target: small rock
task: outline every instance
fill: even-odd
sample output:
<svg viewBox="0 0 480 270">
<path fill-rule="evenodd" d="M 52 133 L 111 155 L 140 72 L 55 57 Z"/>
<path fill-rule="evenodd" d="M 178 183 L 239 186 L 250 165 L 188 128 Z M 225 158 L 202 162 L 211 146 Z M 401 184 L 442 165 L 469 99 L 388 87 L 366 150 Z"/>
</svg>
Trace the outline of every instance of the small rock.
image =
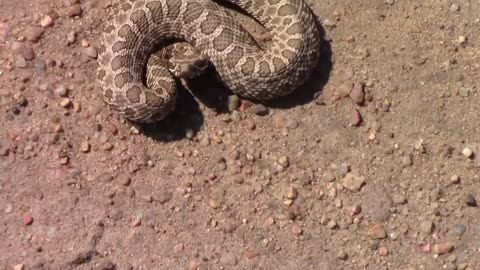
<svg viewBox="0 0 480 270">
<path fill-rule="evenodd" d="M 129 186 L 131 182 L 131 179 L 128 174 L 124 173 L 120 173 L 117 177 L 117 179 L 118 183 L 124 186 Z"/>
<path fill-rule="evenodd" d="M 402 159 L 402 165 L 404 168 L 408 167 L 412 165 L 412 159 L 410 155 L 405 155 Z"/>
<path fill-rule="evenodd" d="M 77 35 L 75 31 L 72 31 L 66 34 L 68 35 L 66 36 L 67 40 L 67 44 L 72 44 L 74 43 L 76 39 L 76 35 Z"/>
<path fill-rule="evenodd" d="M 452 12 L 458 12 L 460 10 L 460 6 L 457 4 L 453 3 L 452 5 L 451 3 L 450 10 Z"/>
<path fill-rule="evenodd" d="M 432 233 L 434 226 L 433 222 L 429 220 L 426 220 L 421 222 L 419 228 L 420 226 L 420 231 L 426 234 L 428 234 Z"/>
<path fill-rule="evenodd" d="M 453 184 L 459 184 L 460 182 L 460 177 L 457 175 L 452 175 L 450 178 L 450 183 Z"/>
<path fill-rule="evenodd" d="M 355 205 L 351 207 L 348 210 L 348 212 L 349 216 L 353 216 L 357 215 L 361 213 L 362 209 L 360 205 Z"/>
<path fill-rule="evenodd" d="M 262 104 L 257 104 L 250 108 L 250 110 L 251 112 L 259 116 L 265 116 L 269 114 L 269 109 L 265 106 Z"/>
<path fill-rule="evenodd" d="M 466 203 L 467 205 L 472 207 L 476 207 L 478 206 L 477 202 L 475 198 L 472 194 L 467 194 Z"/>
<path fill-rule="evenodd" d="M 84 153 L 86 153 L 90 151 L 90 145 L 88 141 L 82 141 L 80 145 L 80 146 L 79 150 Z"/>
<path fill-rule="evenodd" d="M 346 260 L 348 258 L 348 254 L 344 251 L 342 250 L 338 252 L 337 257 L 338 259 L 342 260 Z"/>
<path fill-rule="evenodd" d="M 184 245 L 181 243 L 179 243 L 175 245 L 174 246 L 173 248 L 174 252 L 178 253 L 183 251 L 184 249 Z"/>
<path fill-rule="evenodd" d="M 217 209 L 220 208 L 221 204 L 220 200 L 218 200 L 214 198 L 210 198 L 209 201 L 210 208 L 211 206 L 213 209 Z"/>
<path fill-rule="evenodd" d="M 454 248 L 452 244 L 447 242 L 446 243 L 442 243 L 436 244 L 433 246 L 433 253 L 438 255 L 447 254 L 445 253 L 450 253 L 453 249 Z"/>
<path fill-rule="evenodd" d="M 375 239 L 384 239 L 388 237 L 387 232 L 384 226 L 380 224 L 375 224 L 367 231 L 367 235 L 372 238 Z"/>
<path fill-rule="evenodd" d="M 132 226 L 135 227 L 137 227 L 141 225 L 141 219 L 139 218 L 135 218 L 132 222 Z"/>
<path fill-rule="evenodd" d="M 77 113 L 81 111 L 81 103 L 78 101 L 73 101 L 72 106 L 73 104 L 73 110 Z"/>
<path fill-rule="evenodd" d="M 0 156 L 7 156 L 9 154 L 10 150 L 10 142 L 8 140 L 4 139 L 0 139 Z"/>
<path fill-rule="evenodd" d="M 347 97 L 353 89 L 354 85 L 352 82 L 348 81 L 345 82 L 340 85 L 340 86 L 335 89 L 335 94 L 338 96 L 343 97 Z"/>
<path fill-rule="evenodd" d="M 18 264 L 14 266 L 13 269 L 16 270 L 24 270 L 25 268 L 23 264 Z"/>
<path fill-rule="evenodd" d="M 68 93 L 67 88 L 65 86 L 61 85 L 54 89 L 56 95 L 60 97 L 66 97 Z"/>
<path fill-rule="evenodd" d="M 103 151 L 110 151 L 114 148 L 113 144 L 109 143 L 110 142 L 106 142 L 101 146 L 103 147 L 101 147 Z M 131 164 L 133 163 L 129 163 L 129 165 Z"/>
<path fill-rule="evenodd" d="M 402 205 L 406 203 L 407 203 L 407 199 L 401 194 L 400 194 L 397 193 L 392 195 L 392 202 L 396 205 Z"/>
<path fill-rule="evenodd" d="M 461 87 L 458 92 L 458 94 L 462 97 L 466 97 L 470 96 L 471 91 L 470 89 L 465 87 Z M 465 38 L 459 38 L 458 43 L 462 44 L 465 43 Z"/>
<path fill-rule="evenodd" d="M 96 59 L 98 55 L 97 50 L 93 47 L 90 46 L 85 49 L 85 54 L 89 57 L 93 59 Z"/>
<path fill-rule="evenodd" d="M 245 253 L 245 257 L 250 260 L 251 260 L 257 257 L 258 255 L 258 253 L 254 251 L 250 250 L 247 250 Z"/>
<path fill-rule="evenodd" d="M 453 230 L 454 234 L 458 237 L 462 237 L 466 231 L 466 226 L 463 224 L 455 224 L 453 228 Z"/>
<path fill-rule="evenodd" d="M 5 43 L 9 34 L 10 30 L 10 29 L 7 24 L 0 22 L 0 43 Z"/>
<path fill-rule="evenodd" d="M 15 66 L 18 68 L 25 68 L 27 67 L 27 63 L 25 59 L 25 58 L 21 57 L 23 56 L 18 56 L 17 58 L 16 56 Z"/>
<path fill-rule="evenodd" d="M 330 229 L 336 229 L 338 227 L 338 223 L 334 220 L 329 220 L 326 225 L 327 228 Z"/>
<path fill-rule="evenodd" d="M 291 186 L 287 189 L 286 196 L 288 199 L 292 199 L 292 200 L 297 198 L 298 194 L 298 191 L 294 188 L 296 187 Z"/>
<path fill-rule="evenodd" d="M 468 148 L 464 148 L 462 151 L 462 154 L 467 158 L 472 158 L 473 156 L 473 152 L 472 150 Z"/>
<path fill-rule="evenodd" d="M 286 168 L 290 165 L 288 157 L 284 156 L 283 156 L 278 159 L 278 163 L 283 167 Z"/>
<path fill-rule="evenodd" d="M 229 112 L 232 112 L 236 110 L 240 107 L 240 100 L 238 96 L 236 95 L 229 95 L 228 98 L 227 105 Z"/>
<path fill-rule="evenodd" d="M 28 41 L 34 42 L 38 42 L 42 36 L 44 32 L 44 31 L 41 27 L 35 26 L 36 27 L 32 27 L 27 30 L 25 36 Z"/>
<path fill-rule="evenodd" d="M 360 126 L 363 120 L 363 119 L 358 109 L 353 108 L 355 109 L 352 109 L 350 119 L 350 125 L 353 126 Z"/>
<path fill-rule="evenodd" d="M 293 224 L 291 228 L 292 233 L 298 236 L 299 234 L 300 236 L 303 232 L 302 228 L 298 225 L 297 224 Z"/>
<path fill-rule="evenodd" d="M 351 173 L 347 173 L 345 177 L 342 180 L 342 185 L 346 188 L 353 192 L 358 192 L 364 184 L 365 182 L 365 178 L 360 176 L 357 176 Z"/>
<path fill-rule="evenodd" d="M 350 97 L 355 103 L 359 105 L 363 104 L 365 96 L 364 89 L 364 84 L 362 83 L 358 82 L 356 83 L 355 83 L 352 90 L 349 95 L 350 95 Z"/>
<path fill-rule="evenodd" d="M 31 215 L 27 214 L 25 214 L 22 218 L 22 220 L 23 224 L 27 226 L 32 224 L 33 222 L 33 217 Z"/>
<path fill-rule="evenodd" d="M 334 174 L 330 171 L 327 171 L 323 173 L 323 179 L 327 182 L 334 182 L 336 179 Z"/>
<path fill-rule="evenodd" d="M 381 246 L 380 248 L 379 246 L 378 252 L 379 256 L 386 257 L 384 256 L 388 256 L 389 253 L 387 248 L 385 246 Z"/>
<path fill-rule="evenodd" d="M 67 15 L 71 17 L 78 16 L 80 16 L 81 15 L 83 11 L 80 5 L 78 4 L 74 4 L 76 5 L 71 6 L 67 12 Z"/>
<path fill-rule="evenodd" d="M 21 51 L 22 56 L 25 60 L 29 61 L 34 59 L 35 57 L 35 55 L 33 49 L 30 47 L 24 47 Z"/>
<path fill-rule="evenodd" d="M 48 16 L 46 16 L 40 21 L 40 25 L 43 27 L 48 27 L 52 26 L 54 22 L 52 18 L 53 17 L 51 17 L 47 15 Z"/>
<path fill-rule="evenodd" d="M 64 108 L 67 108 L 71 106 L 71 104 L 72 104 L 70 99 L 68 98 L 64 98 L 60 101 L 60 105 Z"/>
</svg>

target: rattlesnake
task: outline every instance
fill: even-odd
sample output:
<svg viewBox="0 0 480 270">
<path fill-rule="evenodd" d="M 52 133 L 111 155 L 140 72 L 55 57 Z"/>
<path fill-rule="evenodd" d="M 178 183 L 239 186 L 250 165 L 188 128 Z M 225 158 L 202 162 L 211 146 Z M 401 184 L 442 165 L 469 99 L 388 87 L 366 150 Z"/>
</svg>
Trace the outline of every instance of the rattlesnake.
<svg viewBox="0 0 480 270">
<path fill-rule="evenodd" d="M 103 43 L 99 48 L 99 61 L 98 78 L 106 104 L 133 122 L 153 122 L 163 119 L 175 106 L 176 84 L 168 65 L 161 57 L 150 57 L 162 46 L 173 40 L 187 42 L 212 63 L 222 82 L 237 95 L 261 101 L 287 95 L 306 81 L 319 58 L 321 37 L 314 16 L 303 0 L 221 0 L 238 6 L 261 23 L 272 36 L 271 42 L 262 50 L 248 32 L 243 28 L 219 5 L 211 0 L 124 0 L 118 7 L 117 14 L 107 24 L 103 37 Z"/>
</svg>

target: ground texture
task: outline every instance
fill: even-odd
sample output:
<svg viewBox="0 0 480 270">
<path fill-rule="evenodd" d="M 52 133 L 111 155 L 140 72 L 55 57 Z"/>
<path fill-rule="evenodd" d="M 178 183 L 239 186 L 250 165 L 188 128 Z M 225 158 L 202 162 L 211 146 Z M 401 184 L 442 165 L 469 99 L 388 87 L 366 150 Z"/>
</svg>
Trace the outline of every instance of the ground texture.
<svg viewBox="0 0 480 270">
<path fill-rule="evenodd" d="M 96 56 L 101 30 L 112 3 L 108 0 L 62 1 L 0 0 L 0 269 L 313 269 L 326 270 L 349 269 L 451 270 L 480 268 L 480 211 L 474 198 L 480 199 L 479 71 L 480 67 L 480 6 L 477 1 L 461 0 L 454 1 L 432 0 L 308 1 L 326 32 L 322 58 L 310 82 L 291 96 L 264 106 L 241 100 L 224 91 L 198 83 L 195 98 L 185 91 L 173 116 L 156 126 L 134 128 L 104 105 L 95 82 Z M 215 92 L 214 99 L 201 96 Z"/>
</svg>

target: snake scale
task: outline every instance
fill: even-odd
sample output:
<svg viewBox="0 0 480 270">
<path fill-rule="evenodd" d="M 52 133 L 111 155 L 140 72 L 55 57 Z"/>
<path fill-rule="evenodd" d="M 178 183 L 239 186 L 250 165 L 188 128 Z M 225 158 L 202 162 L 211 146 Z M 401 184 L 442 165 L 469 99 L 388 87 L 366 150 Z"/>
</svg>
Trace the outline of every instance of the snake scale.
<svg viewBox="0 0 480 270">
<path fill-rule="evenodd" d="M 176 90 L 175 78 L 165 62 L 158 57 L 151 57 L 159 47 L 173 40 L 186 42 L 202 55 L 206 55 L 222 82 L 237 95 L 261 101 L 287 95 L 297 88 L 307 80 L 316 64 L 320 54 L 320 32 L 312 12 L 302 0 L 218 0 L 238 6 L 262 24 L 271 36 L 271 42 L 261 49 L 250 34 L 221 6 L 211 0 L 125 0 L 117 6 L 118 12 L 108 22 L 102 37 L 102 44 L 99 48 L 99 66 L 97 77 L 106 103 L 129 120 L 136 122 L 153 122 L 161 120 L 175 108 Z"/>
</svg>

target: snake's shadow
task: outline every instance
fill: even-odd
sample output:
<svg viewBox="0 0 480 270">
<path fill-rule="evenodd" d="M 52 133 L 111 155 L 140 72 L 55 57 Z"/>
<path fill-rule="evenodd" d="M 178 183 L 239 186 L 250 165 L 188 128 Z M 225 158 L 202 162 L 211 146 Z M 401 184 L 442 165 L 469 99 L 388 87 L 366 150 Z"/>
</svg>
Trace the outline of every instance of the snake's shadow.
<svg viewBox="0 0 480 270">
<path fill-rule="evenodd" d="M 233 94 L 217 78 L 214 66 L 203 75 L 188 81 L 189 92 L 179 82 L 179 89 L 176 109 L 170 116 L 158 123 L 144 126 L 144 134 L 149 137 L 155 140 L 164 142 L 175 141 L 188 137 L 189 133 L 193 135 L 197 133 L 203 125 L 204 121 L 204 117 L 201 109 L 199 103 L 203 104 L 207 108 L 218 113 L 228 113 L 228 106 L 227 104 L 228 96 Z M 317 25 L 320 30 L 322 38 L 322 43 L 319 47 L 321 54 L 319 60 L 308 81 L 297 89 L 290 95 L 269 101 L 265 105 L 272 108 L 281 109 L 286 109 L 307 104 L 313 101 L 322 93 L 323 89 L 328 82 L 333 65 L 332 58 L 332 52 L 330 42 L 326 38 L 325 31 L 317 18 Z"/>
</svg>

